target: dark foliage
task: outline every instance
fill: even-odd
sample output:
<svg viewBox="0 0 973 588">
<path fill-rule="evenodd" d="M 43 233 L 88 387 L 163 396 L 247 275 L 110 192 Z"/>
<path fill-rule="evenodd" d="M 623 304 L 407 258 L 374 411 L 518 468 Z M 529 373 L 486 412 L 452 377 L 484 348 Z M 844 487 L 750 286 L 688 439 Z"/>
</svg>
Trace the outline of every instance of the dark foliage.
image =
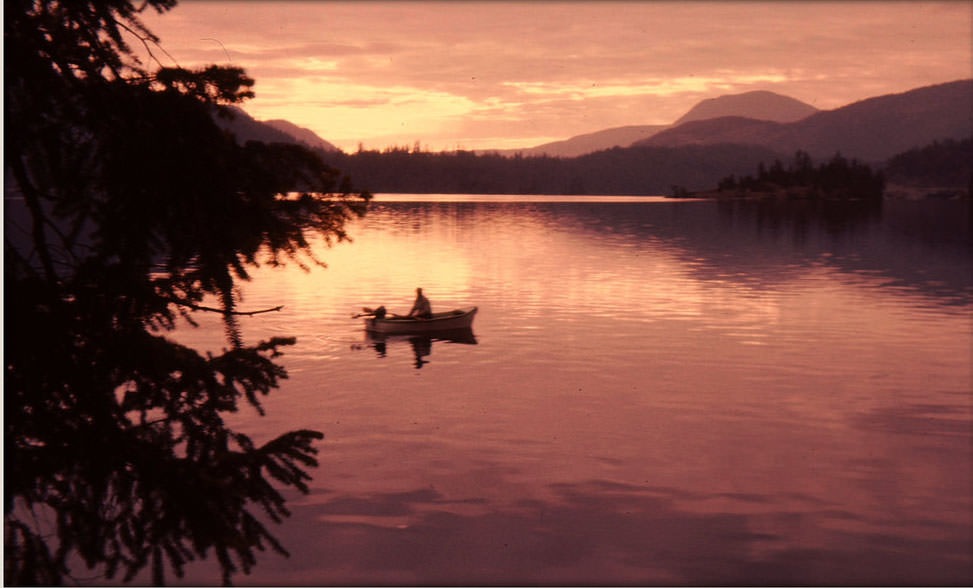
<svg viewBox="0 0 973 588">
<path fill-rule="evenodd" d="M 776 156 L 774 152 L 764 148 L 735 145 L 716 145 L 707 147 L 660 148 L 615 148 L 572 158 L 558 158 L 545 156 L 513 157 L 464 151 L 432 153 L 406 148 L 388 149 L 383 152 L 361 150 L 354 154 L 330 153 L 324 155 L 327 161 L 357 178 L 365 178 L 369 190 L 375 192 L 408 193 L 551 194 L 606 194 L 655 195 L 667 193 L 673 184 L 699 189 L 713 185 L 725 175 L 751 169 L 759 162 Z"/>
<path fill-rule="evenodd" d="M 881 199 L 884 191 L 884 178 L 881 173 L 873 172 L 870 167 L 853 159 L 849 160 L 837 153 L 831 160 L 815 167 L 810 155 L 798 150 L 792 163 L 786 167 L 777 159 L 768 167 L 761 162 L 755 176 L 748 175 L 738 178 L 732 175 L 721 180 L 718 185 L 719 192 L 734 194 L 767 194 L 811 198 L 852 199 Z"/>
<path fill-rule="evenodd" d="M 964 190 L 967 196 L 971 195 L 970 187 L 973 183 L 973 139 L 969 138 L 957 141 L 949 139 L 935 142 L 925 147 L 913 149 L 895 156 L 889 160 L 884 171 L 890 182 L 937 188 L 948 188 Z"/>
<path fill-rule="evenodd" d="M 286 553 L 260 520 L 278 521 L 288 514 L 280 489 L 287 485 L 305 491 L 320 432 L 292 431 L 260 446 L 225 426 L 221 415 L 245 403 L 260 411 L 260 397 L 272 391 L 287 374 L 275 360 L 294 340 L 281 337 L 246 346 L 236 325 L 236 284 L 260 263 L 319 263 L 309 252 L 311 238 L 343 239 L 345 222 L 364 211 L 364 199 L 353 197 L 347 184 L 314 153 L 298 146 L 251 143 L 241 147 L 212 121 L 212 108 L 250 98 L 252 81 L 238 68 L 163 68 L 151 73 L 136 59 L 128 41 L 152 50 L 157 39 L 138 22 L 139 11 L 172 9 L 173 0 L 68 2 L 15 0 L 5 3 L 5 171 L 7 182 L 4 255 L 5 345 L 4 408 L 5 584 L 61 584 L 74 575 L 67 562 L 78 560 L 111 578 L 129 579 L 150 568 L 153 582 L 161 585 L 168 569 L 180 576 L 187 561 L 215 555 L 227 584 L 236 571 L 248 572 L 264 548 Z M 180 345 L 164 336 L 181 318 L 206 309 L 222 312 L 227 326 L 228 348 L 215 355 Z"/>
</svg>

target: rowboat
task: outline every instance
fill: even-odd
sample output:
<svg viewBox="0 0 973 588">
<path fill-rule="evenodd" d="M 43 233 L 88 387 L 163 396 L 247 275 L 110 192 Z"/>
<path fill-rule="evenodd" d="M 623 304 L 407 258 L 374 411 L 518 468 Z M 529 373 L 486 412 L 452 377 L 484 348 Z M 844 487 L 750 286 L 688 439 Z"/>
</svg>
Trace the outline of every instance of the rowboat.
<svg viewBox="0 0 973 588">
<path fill-rule="evenodd" d="M 427 333 L 466 329 L 470 329 L 477 310 L 476 306 L 447 312 L 435 313 L 429 318 L 420 318 L 392 315 L 387 315 L 381 318 L 371 317 L 365 319 L 365 327 L 367 331 L 378 333 L 395 334 Z"/>
</svg>

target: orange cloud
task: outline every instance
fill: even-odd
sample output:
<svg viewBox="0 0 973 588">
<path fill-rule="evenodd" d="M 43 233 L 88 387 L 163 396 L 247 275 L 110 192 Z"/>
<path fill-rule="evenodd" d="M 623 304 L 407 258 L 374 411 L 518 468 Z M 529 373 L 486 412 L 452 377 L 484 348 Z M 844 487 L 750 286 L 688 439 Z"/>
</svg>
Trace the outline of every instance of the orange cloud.
<svg viewBox="0 0 973 588">
<path fill-rule="evenodd" d="M 246 109 L 257 118 L 287 118 L 346 148 L 386 140 L 398 143 L 477 143 L 501 139 L 508 145 L 547 137 L 554 139 L 625 124 L 670 123 L 701 99 L 762 88 L 799 98 L 820 108 L 834 108 L 871 96 L 969 77 L 971 4 L 959 2 L 928 3 L 912 2 L 634 2 L 502 3 L 185 1 L 164 17 L 146 15 L 145 22 L 162 37 L 165 49 L 182 65 L 229 62 L 245 67 L 257 81 L 257 96 Z M 484 121 L 490 116 L 496 123 L 492 131 Z"/>
</svg>

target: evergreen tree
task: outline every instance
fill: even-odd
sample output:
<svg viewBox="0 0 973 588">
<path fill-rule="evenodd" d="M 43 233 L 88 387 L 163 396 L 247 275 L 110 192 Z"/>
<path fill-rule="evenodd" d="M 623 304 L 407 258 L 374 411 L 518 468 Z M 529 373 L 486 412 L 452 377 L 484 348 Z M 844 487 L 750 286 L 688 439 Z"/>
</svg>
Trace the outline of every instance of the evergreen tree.
<svg viewBox="0 0 973 588">
<path fill-rule="evenodd" d="M 270 392 L 287 373 L 275 360 L 294 339 L 274 338 L 247 346 L 236 325 L 237 307 L 237 286 L 259 263 L 317 265 L 308 243 L 316 234 L 331 242 L 345 238 L 344 223 L 364 211 L 365 199 L 352 195 L 349 183 L 303 147 L 251 143 L 241 147 L 213 122 L 213 111 L 250 98 L 253 81 L 239 68 L 146 68 L 130 44 L 152 56 L 158 41 L 137 18 L 143 10 L 168 11 L 176 0 L 76 0 L 11 0 L 5 3 L 5 173 L 7 188 L 4 247 L 5 325 L 5 583 L 10 584 L 60 584 L 71 578 L 70 558 L 125 581 L 150 568 L 153 583 L 162 584 L 168 570 L 180 576 L 187 561 L 212 556 L 218 560 L 226 584 L 237 571 L 249 572 L 260 549 L 287 552 L 253 513 L 258 510 L 275 522 L 289 514 L 279 488 L 288 485 L 306 492 L 319 431 L 290 431 L 261 446 L 224 425 L 221 415 L 246 403 L 261 411 L 259 397 Z M 191 322 L 194 311 L 222 312 L 228 332 L 228 348 L 216 355 L 185 347 L 164 336 L 183 318 Z"/>
<path fill-rule="evenodd" d="M 718 184 L 718 192 L 745 193 L 749 191 L 760 193 L 777 193 L 787 196 L 792 196 L 790 188 L 800 188 L 795 193 L 803 197 L 842 199 L 858 199 L 881 200 L 884 192 L 885 182 L 883 175 L 879 172 L 874 172 L 867 166 L 854 159 L 848 160 L 838 153 L 826 163 L 814 168 L 811 158 L 806 152 L 798 151 L 795 155 L 792 164 L 786 170 L 780 160 L 775 160 L 769 169 L 761 162 L 758 166 L 757 177 L 745 176 L 738 180 L 732 175 L 723 178 Z"/>
</svg>

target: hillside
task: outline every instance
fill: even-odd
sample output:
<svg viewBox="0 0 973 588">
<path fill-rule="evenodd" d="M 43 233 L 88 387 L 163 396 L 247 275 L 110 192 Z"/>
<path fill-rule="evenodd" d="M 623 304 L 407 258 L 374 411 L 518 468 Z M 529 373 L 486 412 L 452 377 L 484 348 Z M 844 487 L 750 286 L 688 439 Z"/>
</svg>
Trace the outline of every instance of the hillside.
<svg viewBox="0 0 973 588">
<path fill-rule="evenodd" d="M 779 138 L 788 134 L 788 128 L 784 123 L 734 116 L 727 116 L 717 118 L 691 121 L 661 132 L 649 139 L 637 142 L 632 146 L 679 147 L 694 145 L 734 144 L 767 146 L 780 143 Z"/>
<path fill-rule="evenodd" d="M 669 128 L 669 125 L 633 125 L 613 128 L 575 136 L 565 140 L 552 142 L 529 148 L 492 151 L 501 155 L 512 155 L 519 154 L 527 156 L 544 155 L 555 157 L 574 157 L 614 147 L 627 147 L 637 141 L 646 139 L 663 130 Z"/>
<path fill-rule="evenodd" d="M 773 123 L 735 117 L 695 121 L 664 131 L 634 145 L 664 147 L 732 143 L 763 146 L 785 154 L 803 150 L 816 157 L 826 157 L 840 151 L 844 155 L 875 162 L 884 160 L 900 152 L 938 140 L 968 138 L 972 133 L 970 114 L 973 107 L 973 80 L 965 80 L 921 88 L 903 93 L 872 98 L 830 111 L 821 111 L 799 121 L 788 123 Z"/>
<path fill-rule="evenodd" d="M 813 107 L 796 99 L 767 91 L 755 91 L 732 95 L 727 95 L 704 100 L 695 105 L 672 125 L 634 125 L 612 128 L 575 136 L 565 140 L 552 142 L 529 148 L 491 151 L 501 155 L 545 155 L 555 157 L 574 157 L 616 147 L 627 147 L 648 139 L 665 130 L 686 122 L 730 116 L 747 118 L 764 121 L 790 122 L 802 119 L 819 111 Z M 721 141 L 709 141 L 713 145 Z M 684 144 L 695 144 L 695 140 Z"/>
<path fill-rule="evenodd" d="M 230 131 L 236 136 L 238 143 L 242 144 L 248 141 L 258 141 L 268 143 L 303 143 L 310 147 L 321 149 L 325 151 L 338 151 L 335 146 L 322 139 L 312 132 L 287 121 L 280 120 L 266 121 L 257 121 L 242 109 L 228 106 L 230 117 L 214 114 L 214 119 L 220 127 Z"/>
<path fill-rule="evenodd" d="M 321 149 L 325 151 L 338 151 L 338 148 L 334 145 L 320 137 L 312 131 L 306 128 L 300 127 L 288 121 L 280 119 L 261 121 L 264 124 L 283 132 L 313 148 Z"/>
<path fill-rule="evenodd" d="M 965 193 L 968 198 L 973 188 L 973 139 L 968 138 L 958 141 L 948 140 L 913 149 L 895 156 L 888 161 L 883 171 L 893 190 L 901 190 L 909 188 L 918 189 L 920 193 L 928 193 L 938 191 L 942 193 Z"/>
<path fill-rule="evenodd" d="M 818 112 L 816 108 L 793 98 L 767 91 L 753 91 L 734 95 L 727 95 L 701 101 L 671 126 L 677 126 L 687 122 L 733 116 L 775 122 L 795 122 Z"/>
</svg>

